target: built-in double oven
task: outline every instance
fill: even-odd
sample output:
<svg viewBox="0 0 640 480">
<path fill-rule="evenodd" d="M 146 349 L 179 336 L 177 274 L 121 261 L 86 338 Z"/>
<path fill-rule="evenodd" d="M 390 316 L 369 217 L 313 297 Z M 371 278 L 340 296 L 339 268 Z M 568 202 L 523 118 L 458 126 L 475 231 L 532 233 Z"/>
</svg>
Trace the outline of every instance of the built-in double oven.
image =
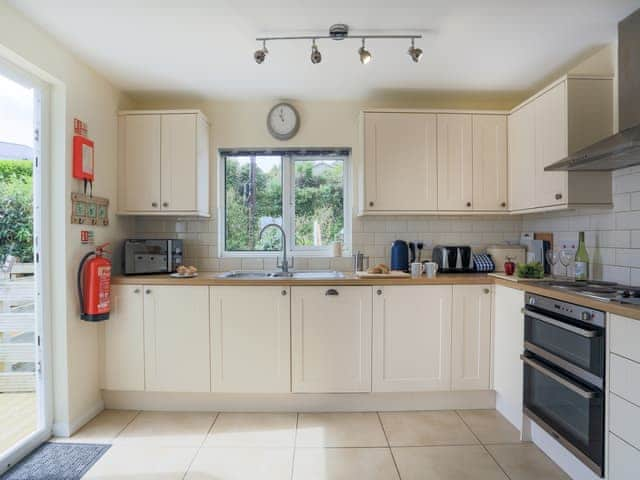
<svg viewBox="0 0 640 480">
<path fill-rule="evenodd" d="M 524 413 L 571 451 L 584 463 L 596 473 L 603 477 L 604 465 L 605 370 L 606 336 L 604 312 L 532 294 L 526 294 L 524 313 L 525 326 L 523 363 L 524 375 Z"/>
</svg>

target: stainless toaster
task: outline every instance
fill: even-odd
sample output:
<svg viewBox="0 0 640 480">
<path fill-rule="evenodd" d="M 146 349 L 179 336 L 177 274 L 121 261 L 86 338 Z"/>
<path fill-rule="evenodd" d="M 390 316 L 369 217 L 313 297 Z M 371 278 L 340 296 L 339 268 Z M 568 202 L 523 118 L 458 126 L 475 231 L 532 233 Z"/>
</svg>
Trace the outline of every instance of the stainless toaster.
<svg viewBox="0 0 640 480">
<path fill-rule="evenodd" d="M 433 248 L 432 255 L 432 261 L 438 264 L 438 271 L 442 273 L 471 272 L 474 271 L 474 266 L 471 246 L 446 246 L 438 245 Z"/>
</svg>

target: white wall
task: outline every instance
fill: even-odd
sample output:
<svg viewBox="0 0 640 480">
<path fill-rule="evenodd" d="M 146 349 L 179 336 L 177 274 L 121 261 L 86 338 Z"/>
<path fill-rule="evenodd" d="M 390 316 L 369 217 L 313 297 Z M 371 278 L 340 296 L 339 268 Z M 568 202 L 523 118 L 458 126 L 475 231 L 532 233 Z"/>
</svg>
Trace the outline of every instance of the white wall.
<svg viewBox="0 0 640 480">
<path fill-rule="evenodd" d="M 119 108 L 128 106 L 126 98 L 103 78 L 78 60 L 51 37 L 6 4 L 5 0 L 0 0 L 0 56 L 51 84 L 52 92 L 51 136 L 52 154 L 50 158 L 51 195 L 48 201 L 51 209 L 52 245 L 51 311 L 53 323 L 53 345 L 54 415 L 55 429 L 60 433 L 75 429 L 102 406 L 98 375 L 98 326 L 80 321 L 75 290 L 75 278 L 78 261 L 89 248 L 80 245 L 79 236 L 80 227 L 70 225 L 70 192 L 82 190 L 81 182 L 71 179 L 71 144 L 73 132 L 73 118 L 77 117 L 89 123 L 89 135 L 95 142 L 96 181 L 94 188 L 94 195 L 115 199 L 116 187 L 116 113 Z M 112 207 L 110 227 L 95 227 L 96 242 L 118 242 L 128 229 L 124 221 L 116 217 Z"/>
</svg>

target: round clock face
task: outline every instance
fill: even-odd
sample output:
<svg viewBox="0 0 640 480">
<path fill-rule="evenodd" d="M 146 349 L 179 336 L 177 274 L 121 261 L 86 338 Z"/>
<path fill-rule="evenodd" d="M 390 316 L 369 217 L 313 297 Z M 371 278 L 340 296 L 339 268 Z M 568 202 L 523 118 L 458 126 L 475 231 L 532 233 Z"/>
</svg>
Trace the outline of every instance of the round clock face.
<svg viewBox="0 0 640 480">
<path fill-rule="evenodd" d="M 287 140 L 291 138 L 297 133 L 299 126 L 299 120 L 298 113 L 292 105 L 286 103 L 282 103 L 273 107 L 270 111 L 267 118 L 267 126 L 270 133 L 274 138 L 281 140 Z"/>
</svg>

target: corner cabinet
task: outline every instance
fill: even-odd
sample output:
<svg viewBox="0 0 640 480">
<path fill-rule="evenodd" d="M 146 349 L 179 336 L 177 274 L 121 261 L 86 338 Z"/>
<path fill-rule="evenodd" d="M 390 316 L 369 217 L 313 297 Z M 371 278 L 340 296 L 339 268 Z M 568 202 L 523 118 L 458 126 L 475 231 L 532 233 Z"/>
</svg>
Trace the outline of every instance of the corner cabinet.
<svg viewBox="0 0 640 480">
<path fill-rule="evenodd" d="M 518 213 L 584 206 L 610 206 L 612 201 L 610 172 L 545 172 L 546 167 L 587 146 L 613 133 L 613 79 L 607 78 L 565 76 L 514 109 L 509 117 L 508 139 L 509 147 L 509 175 L 511 211 Z"/>
<path fill-rule="evenodd" d="M 118 140 L 118 215 L 180 215 L 209 216 L 209 124 L 202 112 L 189 110 L 171 111 L 128 111 L 119 113 Z"/>
<path fill-rule="evenodd" d="M 317 393 L 371 392 L 371 342 L 372 320 L 372 288 L 367 286 L 325 287 L 291 287 L 292 392 Z"/>
<path fill-rule="evenodd" d="M 418 111 L 369 110 L 361 113 L 363 160 L 361 171 L 359 215 L 507 213 L 507 129 L 506 112 Z"/>
</svg>

